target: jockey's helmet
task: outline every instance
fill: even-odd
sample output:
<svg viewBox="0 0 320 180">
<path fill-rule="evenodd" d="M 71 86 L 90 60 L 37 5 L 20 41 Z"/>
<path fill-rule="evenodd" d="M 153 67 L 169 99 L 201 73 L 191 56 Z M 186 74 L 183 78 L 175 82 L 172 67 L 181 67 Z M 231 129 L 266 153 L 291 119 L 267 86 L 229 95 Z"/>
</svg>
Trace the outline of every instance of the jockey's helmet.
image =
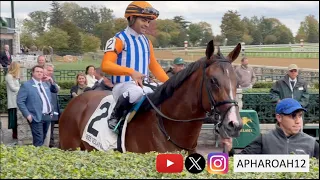
<svg viewBox="0 0 320 180">
<path fill-rule="evenodd" d="M 153 20 L 157 19 L 159 15 L 159 11 L 152 7 L 148 2 L 144 1 L 132 1 L 134 2 L 130 3 L 126 9 L 124 17 L 127 19 L 131 16 L 135 16 L 149 18 L 147 19 Z"/>
</svg>

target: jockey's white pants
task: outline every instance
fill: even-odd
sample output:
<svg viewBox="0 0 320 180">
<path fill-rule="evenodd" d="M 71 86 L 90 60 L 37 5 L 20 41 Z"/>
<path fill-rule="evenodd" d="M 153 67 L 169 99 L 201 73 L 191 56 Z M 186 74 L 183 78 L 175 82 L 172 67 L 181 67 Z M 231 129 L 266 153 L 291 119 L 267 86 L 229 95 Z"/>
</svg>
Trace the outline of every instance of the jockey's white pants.
<svg viewBox="0 0 320 180">
<path fill-rule="evenodd" d="M 128 95 L 129 97 L 129 102 L 131 103 L 135 103 L 142 99 L 143 94 L 143 90 L 146 94 L 152 93 L 154 91 L 149 87 L 144 86 L 143 89 L 139 86 L 133 81 L 128 81 L 130 82 L 116 83 L 112 90 L 114 99 L 117 103 L 117 101 L 120 95 L 124 95 L 123 96 L 125 99 Z"/>
</svg>

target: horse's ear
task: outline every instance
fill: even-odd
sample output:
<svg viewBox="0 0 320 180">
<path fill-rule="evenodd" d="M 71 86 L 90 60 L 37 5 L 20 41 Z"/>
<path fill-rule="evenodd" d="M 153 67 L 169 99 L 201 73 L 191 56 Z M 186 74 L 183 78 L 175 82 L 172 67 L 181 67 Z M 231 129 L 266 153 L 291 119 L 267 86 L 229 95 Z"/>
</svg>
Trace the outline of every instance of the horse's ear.
<svg viewBox="0 0 320 180">
<path fill-rule="evenodd" d="M 212 39 L 207 45 L 206 51 L 206 55 L 207 59 L 210 59 L 214 51 L 214 44 Z"/>
<path fill-rule="evenodd" d="M 234 49 L 234 50 L 229 53 L 227 57 L 227 58 L 231 63 L 235 60 L 236 60 L 239 55 L 241 51 L 241 45 L 239 42 L 238 44 Z"/>
</svg>

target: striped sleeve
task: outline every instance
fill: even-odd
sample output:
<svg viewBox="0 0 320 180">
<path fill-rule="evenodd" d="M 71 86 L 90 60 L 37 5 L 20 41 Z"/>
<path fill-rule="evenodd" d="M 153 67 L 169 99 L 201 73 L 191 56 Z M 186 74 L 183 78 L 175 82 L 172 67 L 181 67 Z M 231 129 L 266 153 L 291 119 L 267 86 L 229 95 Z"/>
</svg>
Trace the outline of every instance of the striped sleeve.
<svg viewBox="0 0 320 180">
<path fill-rule="evenodd" d="M 153 46 L 151 41 L 149 39 L 150 55 L 150 61 L 149 68 L 152 73 L 153 73 L 156 78 L 162 82 L 164 82 L 168 80 L 169 79 L 168 75 L 165 72 L 161 66 L 157 61 L 155 57 L 154 52 Z"/>
<path fill-rule="evenodd" d="M 102 71 L 108 74 L 112 75 L 116 75 L 120 76 L 122 75 L 126 75 L 130 76 L 134 71 L 134 69 L 121 66 L 117 64 L 116 63 L 118 56 L 119 52 L 120 54 L 123 48 L 123 44 L 121 39 L 117 37 L 116 40 L 115 46 L 116 52 L 114 51 L 109 51 L 104 54 L 103 60 L 101 64 L 101 67 Z"/>
</svg>

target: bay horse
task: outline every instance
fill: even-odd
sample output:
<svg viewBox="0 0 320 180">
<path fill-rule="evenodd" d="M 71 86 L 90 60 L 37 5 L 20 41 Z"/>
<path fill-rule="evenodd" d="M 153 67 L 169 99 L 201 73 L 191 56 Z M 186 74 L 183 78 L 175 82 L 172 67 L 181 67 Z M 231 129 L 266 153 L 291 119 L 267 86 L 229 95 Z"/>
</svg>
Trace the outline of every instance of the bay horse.
<svg viewBox="0 0 320 180">
<path fill-rule="evenodd" d="M 236 75 L 232 66 L 232 62 L 237 59 L 241 49 L 240 42 L 225 58 L 220 52 L 220 48 L 217 54 L 214 54 L 214 44 L 211 40 L 206 47 L 206 56 L 188 65 L 188 67 L 181 71 L 161 85 L 153 93 L 148 94 L 146 98 L 132 120 L 127 126 L 125 141 L 126 150 L 130 152 L 143 153 L 154 151 L 161 153 L 185 150 L 189 153 L 196 152 L 197 141 L 202 127 L 203 121 L 209 118 L 213 119 L 218 128 L 217 131 L 222 138 L 229 138 L 238 137 L 242 128 L 242 121 L 239 112 L 239 108 L 236 101 Z M 74 150 L 78 148 L 89 151 L 96 149 L 87 143 L 81 140 L 84 129 L 90 117 L 93 113 L 102 99 L 108 94 L 103 91 L 88 91 L 75 98 L 70 101 L 60 117 L 59 124 L 59 128 L 60 148 L 64 150 Z"/>
</svg>

